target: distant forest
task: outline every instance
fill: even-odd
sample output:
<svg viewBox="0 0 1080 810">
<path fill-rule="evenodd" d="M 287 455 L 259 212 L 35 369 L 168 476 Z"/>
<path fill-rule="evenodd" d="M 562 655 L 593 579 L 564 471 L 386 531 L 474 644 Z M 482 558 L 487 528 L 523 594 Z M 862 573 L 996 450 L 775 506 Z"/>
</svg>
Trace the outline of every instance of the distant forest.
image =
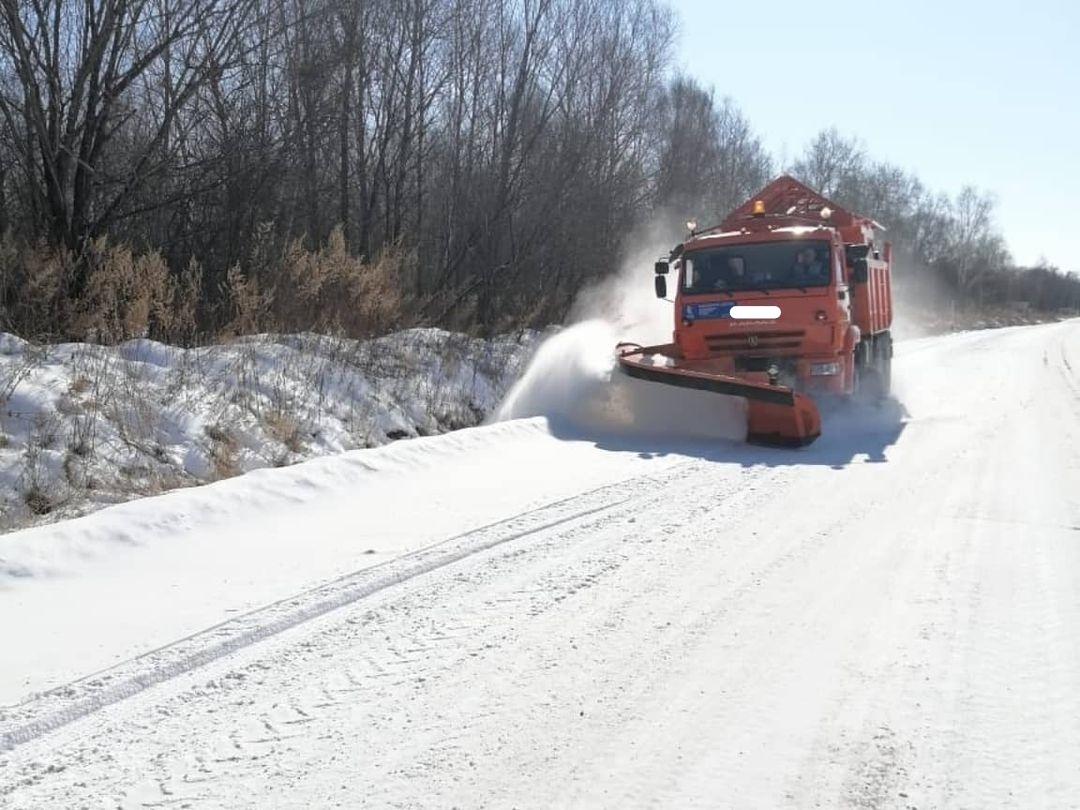
<svg viewBox="0 0 1080 810">
<path fill-rule="evenodd" d="M 1052 267 L 1016 267 L 1006 250 L 992 197 L 972 186 L 951 197 L 927 188 L 908 170 L 875 160 L 855 141 L 835 131 L 821 132 L 790 165 L 779 165 L 733 100 L 672 69 L 676 17 L 654 0 L 0 0 L 0 329 L 34 339 L 115 341 L 142 335 L 185 345 L 259 331 L 322 331 L 362 337 L 412 325 L 435 325 L 482 334 L 561 321 L 581 287 L 617 270 L 641 232 L 659 219 L 714 221 L 778 173 L 788 171 L 832 198 L 886 224 L 899 256 L 897 285 L 939 291 L 962 306 L 981 307 L 1021 302 L 1045 311 L 1080 306 L 1080 279 Z"/>
</svg>

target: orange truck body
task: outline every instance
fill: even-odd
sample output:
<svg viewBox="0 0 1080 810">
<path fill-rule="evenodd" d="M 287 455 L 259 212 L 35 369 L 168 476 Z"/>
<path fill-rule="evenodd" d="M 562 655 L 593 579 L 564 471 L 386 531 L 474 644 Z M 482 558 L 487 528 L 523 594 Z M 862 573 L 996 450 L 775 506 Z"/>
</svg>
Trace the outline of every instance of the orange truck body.
<svg viewBox="0 0 1080 810">
<path fill-rule="evenodd" d="M 749 402 L 749 438 L 765 444 L 807 445 L 820 435 L 820 418 L 813 396 L 826 394 L 847 398 L 866 390 L 887 396 L 891 382 L 892 338 L 891 244 L 879 240 L 883 228 L 871 219 L 850 213 L 789 176 L 772 181 L 712 229 L 695 230 L 655 267 L 657 295 L 666 298 L 668 277 L 675 282 L 673 341 L 660 347 L 623 343 L 616 348 L 621 366 L 629 375 L 657 382 L 742 397 Z"/>
</svg>

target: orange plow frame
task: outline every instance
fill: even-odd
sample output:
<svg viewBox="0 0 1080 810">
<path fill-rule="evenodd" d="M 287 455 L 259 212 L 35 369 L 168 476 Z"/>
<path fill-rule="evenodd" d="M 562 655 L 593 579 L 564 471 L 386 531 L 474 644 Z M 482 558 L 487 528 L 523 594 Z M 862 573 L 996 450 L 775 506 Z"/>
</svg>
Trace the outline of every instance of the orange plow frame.
<svg viewBox="0 0 1080 810">
<path fill-rule="evenodd" d="M 799 447 L 808 445 L 819 437 L 821 429 L 820 414 L 812 399 L 785 386 L 751 381 L 731 374 L 711 373 L 677 366 L 654 365 L 642 361 L 648 355 L 659 355 L 678 362 L 680 358 L 677 347 L 672 344 L 648 346 L 624 342 L 616 345 L 617 359 L 622 370 L 631 377 L 657 383 L 744 398 L 748 406 L 747 443 L 769 446 Z"/>
</svg>

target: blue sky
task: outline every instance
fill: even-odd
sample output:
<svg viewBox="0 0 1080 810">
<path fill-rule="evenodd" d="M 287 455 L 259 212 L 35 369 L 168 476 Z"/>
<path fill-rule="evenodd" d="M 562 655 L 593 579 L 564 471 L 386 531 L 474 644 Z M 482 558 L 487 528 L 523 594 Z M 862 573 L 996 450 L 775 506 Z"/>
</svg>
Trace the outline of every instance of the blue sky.
<svg viewBox="0 0 1080 810">
<path fill-rule="evenodd" d="M 675 63 L 721 96 L 730 96 L 747 116 L 775 157 L 794 158 L 817 132 L 830 126 L 860 140 L 871 157 L 897 164 L 917 174 L 928 187 L 954 195 L 966 182 L 993 193 L 998 200 L 997 220 L 1016 261 L 1030 264 L 1042 257 L 1064 269 L 1080 273 L 1080 268 L 1080 111 L 1080 0 L 892 2 L 753 0 L 669 0 L 680 20 Z"/>
</svg>

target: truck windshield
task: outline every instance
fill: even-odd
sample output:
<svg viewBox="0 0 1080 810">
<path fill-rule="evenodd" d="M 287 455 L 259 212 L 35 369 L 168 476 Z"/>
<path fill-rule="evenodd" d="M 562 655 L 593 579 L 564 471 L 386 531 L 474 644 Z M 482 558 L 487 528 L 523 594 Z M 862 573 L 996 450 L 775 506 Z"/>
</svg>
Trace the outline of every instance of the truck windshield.
<svg viewBox="0 0 1080 810">
<path fill-rule="evenodd" d="M 830 282 L 829 242 L 816 240 L 791 240 L 708 248 L 690 251 L 684 254 L 682 289 L 685 294 L 701 294 L 742 290 L 823 287 Z"/>
</svg>

